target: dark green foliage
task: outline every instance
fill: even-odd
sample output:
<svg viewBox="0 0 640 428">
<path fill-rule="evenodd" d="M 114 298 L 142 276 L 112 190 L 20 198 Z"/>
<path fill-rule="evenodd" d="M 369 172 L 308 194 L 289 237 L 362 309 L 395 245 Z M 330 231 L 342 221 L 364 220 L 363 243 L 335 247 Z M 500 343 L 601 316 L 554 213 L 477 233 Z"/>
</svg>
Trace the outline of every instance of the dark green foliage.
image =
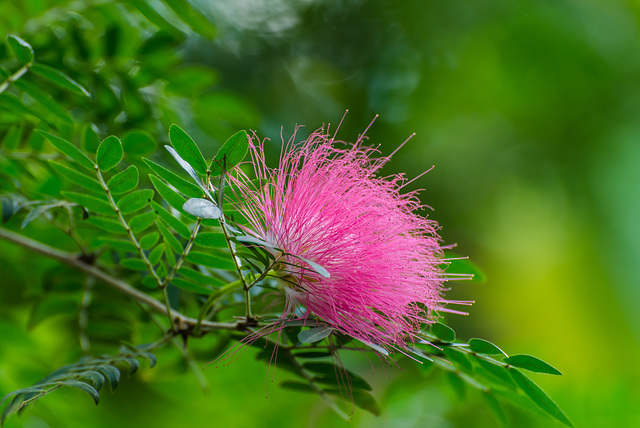
<svg viewBox="0 0 640 428">
<path fill-rule="evenodd" d="M 120 378 L 120 372 L 116 366 L 122 367 L 124 362 L 128 367 L 128 376 L 134 375 L 139 366 L 138 358 L 143 358 L 149 361 L 150 367 L 155 367 L 157 357 L 148 351 L 148 345 L 142 345 L 137 349 L 131 350 L 124 347 L 118 355 L 101 355 L 97 357 L 84 357 L 79 362 L 59 368 L 29 388 L 21 389 L 5 395 L 0 403 L 0 409 L 6 401 L 8 403 L 0 418 L 0 424 L 3 424 L 6 418 L 13 413 L 20 413 L 26 406 L 61 387 L 66 386 L 79 389 L 87 393 L 97 405 L 100 398 L 99 393 L 104 383 L 108 382 L 112 392 L 117 388 Z"/>
<path fill-rule="evenodd" d="M 215 177 L 220 175 L 224 171 L 228 171 L 230 170 L 244 159 L 248 151 L 248 139 L 246 131 L 239 131 L 228 139 L 216 154 L 213 159 L 211 165 L 211 175 Z"/>
</svg>

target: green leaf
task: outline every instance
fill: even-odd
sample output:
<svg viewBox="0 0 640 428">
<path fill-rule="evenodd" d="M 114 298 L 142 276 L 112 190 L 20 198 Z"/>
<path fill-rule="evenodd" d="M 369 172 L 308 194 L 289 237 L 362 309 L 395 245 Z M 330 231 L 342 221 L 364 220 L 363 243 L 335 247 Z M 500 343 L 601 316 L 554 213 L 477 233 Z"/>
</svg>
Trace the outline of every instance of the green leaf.
<svg viewBox="0 0 640 428">
<path fill-rule="evenodd" d="M 15 150 L 18 146 L 21 140 L 22 129 L 18 126 L 11 126 L 4 137 L 1 145 L 5 150 L 10 151 Z"/>
<path fill-rule="evenodd" d="M 143 189 L 128 194 L 121 198 L 117 203 L 117 205 L 120 210 L 122 214 L 129 214 L 137 211 L 143 208 L 148 205 L 154 194 L 153 190 L 149 189 Z"/>
<path fill-rule="evenodd" d="M 78 163 L 80 165 L 89 170 L 95 171 L 96 164 L 84 153 L 74 145 L 68 141 L 44 131 L 38 129 L 36 132 L 44 137 L 59 151 Z"/>
<path fill-rule="evenodd" d="M 123 225 L 118 221 L 106 218 L 98 217 L 91 217 L 85 221 L 89 223 L 102 230 L 106 232 L 117 234 L 122 234 L 127 233 Z"/>
<path fill-rule="evenodd" d="M 13 86 L 22 91 L 38 103 L 39 106 L 47 110 L 47 115 L 41 117 L 48 123 L 52 123 L 49 113 L 50 113 L 57 117 L 69 125 L 73 124 L 73 120 L 69 112 L 65 109 L 54 99 L 46 92 L 42 90 L 34 84 L 26 80 L 22 79 L 13 82 Z"/>
<path fill-rule="evenodd" d="M 145 230 L 154 223 L 156 217 L 156 213 L 154 211 L 150 211 L 145 213 L 138 215 L 132 218 L 129 222 L 129 226 L 132 232 L 135 234 L 139 233 Z"/>
<path fill-rule="evenodd" d="M 573 425 L 564 413 L 558 406 L 539 386 L 517 369 L 511 368 L 509 371 L 513 379 L 529 398 L 543 410 L 548 414 L 568 426 L 572 427 Z"/>
<path fill-rule="evenodd" d="M 460 352 L 454 347 L 447 346 L 443 346 L 443 351 L 446 357 L 460 370 L 467 373 L 472 373 L 473 367 L 469 360 L 464 354 Z"/>
<path fill-rule="evenodd" d="M 138 251 L 134 244 L 128 240 L 124 240 L 108 237 L 99 237 L 97 240 L 104 243 L 119 251 L 137 253 Z"/>
<path fill-rule="evenodd" d="M 158 216 L 171 228 L 178 233 L 181 237 L 185 239 L 190 239 L 191 233 L 187 225 L 186 225 L 180 220 L 175 217 L 164 208 L 154 201 L 152 201 L 151 204 L 152 209 L 156 212 Z"/>
<path fill-rule="evenodd" d="M 141 282 L 143 286 L 144 286 L 149 289 L 157 289 L 158 285 L 157 280 L 152 276 L 150 275 L 143 277 Z M 160 246 L 164 248 L 164 243 Z"/>
<path fill-rule="evenodd" d="M 96 157 L 96 161 L 100 170 L 104 172 L 109 170 L 119 164 L 123 157 L 124 152 L 120 140 L 114 136 L 109 136 L 101 142 L 97 150 Z"/>
<path fill-rule="evenodd" d="M 95 179 L 77 171 L 59 163 L 52 160 L 47 161 L 58 174 L 72 183 L 74 183 L 88 190 L 104 194 L 102 187 L 99 182 Z"/>
<path fill-rule="evenodd" d="M 123 362 L 124 360 L 129 366 L 129 368 L 128 375 L 131 376 L 135 374 L 139 368 L 139 364 L 140 365 L 138 360 L 134 358 L 123 358 Z"/>
<path fill-rule="evenodd" d="M 157 27 L 166 31 L 172 34 L 183 34 L 154 9 L 154 7 L 149 4 L 147 0 L 129 0 L 128 2 L 134 7 L 151 22 Z"/>
<path fill-rule="evenodd" d="M 100 402 L 100 393 L 92 386 L 85 382 L 81 382 L 78 380 L 64 380 L 59 383 L 62 385 L 69 386 L 73 388 L 77 388 L 85 392 L 90 395 L 96 405 Z"/>
<path fill-rule="evenodd" d="M 207 267 L 225 270 L 235 270 L 235 265 L 233 261 L 230 256 L 226 257 L 220 257 L 210 254 L 194 251 L 192 251 L 187 255 L 186 260 L 192 263 L 202 265 Z"/>
<path fill-rule="evenodd" d="M 509 357 L 505 352 L 492 343 L 483 339 L 477 338 L 473 338 L 468 341 L 469 349 L 473 352 L 480 354 L 485 354 L 489 355 L 502 354 L 506 357 Z"/>
<path fill-rule="evenodd" d="M 496 381 L 500 384 L 511 388 L 515 387 L 513 380 L 510 375 L 508 370 L 503 366 L 487 361 L 481 358 L 477 358 L 475 361 L 487 372 L 492 376 L 494 381 Z"/>
<path fill-rule="evenodd" d="M 48 204 L 38 206 L 31 210 L 27 215 L 21 224 L 21 228 L 24 229 L 29 223 L 43 214 L 50 209 L 59 207 L 63 204 L 60 203 L 54 203 Z"/>
<path fill-rule="evenodd" d="M 169 233 L 170 238 L 168 238 L 163 234 L 165 250 L 165 256 L 167 263 L 171 266 L 176 266 L 176 260 L 174 252 L 175 244 L 178 241 Z M 158 271 L 158 275 L 161 269 L 165 269 L 163 264 L 160 264 Z M 168 228 L 167 230 L 165 226 L 165 229 L 168 233 Z M 166 276 L 166 272 L 165 274 L 161 276 Z M 174 241 L 170 240 L 173 239 Z"/>
<path fill-rule="evenodd" d="M 26 64 L 31 63 L 34 59 L 34 52 L 32 47 L 26 41 L 21 38 L 17 36 L 12 35 L 7 37 L 8 43 L 13 53 L 17 59 L 21 62 Z"/>
<path fill-rule="evenodd" d="M 197 284 L 191 282 L 181 278 L 173 278 L 170 283 L 181 289 L 195 294 L 199 294 L 208 295 L 212 293 L 212 290 Z"/>
<path fill-rule="evenodd" d="M 329 327 L 319 327 L 315 328 L 311 328 L 301 331 L 298 335 L 298 340 L 302 343 L 314 343 L 322 340 L 329 336 L 333 332 L 333 328 Z"/>
<path fill-rule="evenodd" d="M 204 232 L 198 234 L 194 242 L 197 245 L 205 247 L 216 248 L 227 248 L 227 243 L 225 238 L 224 233 Z"/>
<path fill-rule="evenodd" d="M 200 150 L 190 136 L 178 126 L 176 124 L 172 124 L 169 131 L 169 138 L 174 148 L 178 154 L 196 170 L 199 174 L 206 175 L 207 169 L 207 164 Z"/>
<path fill-rule="evenodd" d="M 243 130 L 237 132 L 226 141 L 216 154 L 212 161 L 211 168 L 211 176 L 215 177 L 221 175 L 223 170 L 229 171 L 244 159 L 249 148 L 247 132 Z"/>
<path fill-rule="evenodd" d="M 485 398 L 494 417 L 499 426 L 503 428 L 509 426 L 507 415 L 500 401 L 489 392 L 487 392 L 482 394 L 484 398 Z"/>
<path fill-rule="evenodd" d="M 321 376 L 313 379 L 320 383 L 332 385 L 344 384 L 349 385 L 354 388 L 371 391 L 372 389 L 368 382 L 358 375 L 352 372 L 337 366 L 332 363 L 324 362 L 308 362 L 303 364 L 303 368 L 311 372 Z"/>
<path fill-rule="evenodd" d="M 555 375 L 562 375 L 562 373 L 547 363 L 535 357 L 528 355 L 515 355 L 505 359 L 504 362 L 510 365 L 528 370 L 533 372 L 550 374 Z"/>
<path fill-rule="evenodd" d="M 106 380 L 105 376 L 101 373 L 97 371 L 93 370 L 89 370 L 78 373 L 77 375 L 90 381 L 93 385 L 95 389 L 99 391 L 102 387 Z"/>
<path fill-rule="evenodd" d="M 126 193 L 134 189 L 138 186 L 139 180 L 139 172 L 136 166 L 130 165 L 127 169 L 115 175 L 108 181 L 107 186 L 112 194 L 116 195 Z"/>
<path fill-rule="evenodd" d="M 142 271 L 147 270 L 149 269 L 145 262 L 141 259 L 137 258 L 133 258 L 129 259 L 124 259 L 120 261 L 120 264 L 125 268 L 137 271 Z"/>
<path fill-rule="evenodd" d="M 204 15 L 203 15 L 186 0 L 165 0 L 165 2 L 177 16 L 195 32 L 206 38 L 212 39 L 216 33 L 215 28 Z"/>
<path fill-rule="evenodd" d="M 359 390 L 357 391 L 353 391 L 353 399 L 356 406 L 373 414 L 376 416 L 379 416 L 381 412 L 379 407 L 374 397 L 370 393 L 363 391 Z"/>
<path fill-rule="evenodd" d="M 146 235 L 140 239 L 139 244 L 140 245 L 142 249 L 147 250 L 151 248 L 155 245 L 159 238 L 159 233 L 157 232 L 150 232 L 150 233 Z"/>
<path fill-rule="evenodd" d="M 451 328 L 441 323 L 437 322 L 431 325 L 431 333 L 441 340 L 445 342 L 453 342 L 455 339 L 455 331 Z"/>
<path fill-rule="evenodd" d="M 96 152 L 101 142 L 99 137 L 97 133 L 91 124 L 87 124 L 83 127 L 81 136 L 82 142 L 82 147 L 87 151 L 92 153 Z"/>
<path fill-rule="evenodd" d="M 153 185 L 156 189 L 159 195 L 171 206 L 175 209 L 184 214 L 186 214 L 182 207 L 185 201 L 185 199 L 177 193 L 166 184 L 154 175 L 149 173 L 149 176 Z M 193 218 L 192 216 L 189 217 Z"/>
<path fill-rule="evenodd" d="M 159 244 L 151 251 L 148 257 L 149 262 L 153 265 L 156 265 L 160 260 L 164 252 L 164 244 Z"/>
<path fill-rule="evenodd" d="M 153 137 L 147 132 L 143 130 L 131 130 L 122 135 L 122 140 L 123 148 L 126 154 L 138 156 L 147 155 L 154 152 L 157 147 L 157 145 Z"/>
<path fill-rule="evenodd" d="M 143 160 L 151 170 L 166 182 L 185 195 L 191 198 L 201 198 L 205 193 L 196 185 L 180 177 L 174 173 L 160 165 L 144 157 Z"/>
<path fill-rule="evenodd" d="M 108 365 L 102 365 L 95 368 L 95 369 L 103 374 L 108 379 L 110 386 L 112 392 L 118 387 L 120 379 L 120 371 L 116 368 L 112 366 Z"/>
<path fill-rule="evenodd" d="M 48 80 L 61 87 L 79 95 L 90 97 L 90 95 L 87 90 L 74 80 L 60 71 L 52 67 L 38 63 L 34 63 L 30 69 L 32 72 Z"/>
<path fill-rule="evenodd" d="M 110 203 L 104 200 L 84 194 L 74 192 L 66 191 L 62 191 L 60 194 L 69 200 L 85 208 L 90 211 L 103 214 L 114 214 L 114 210 Z"/>
<path fill-rule="evenodd" d="M 467 386 L 465 382 L 458 376 L 452 372 L 447 372 L 446 375 L 448 380 L 457 396 L 459 400 L 464 400 L 466 393 Z"/>
<path fill-rule="evenodd" d="M 175 236 L 171 232 L 163 222 L 156 218 L 156 224 L 164 240 L 174 252 L 180 254 L 183 250 L 182 246 Z M 168 258 L 173 256 L 170 252 L 165 249 L 165 253 Z M 175 265 L 175 261 L 172 262 L 171 265 Z"/>
<path fill-rule="evenodd" d="M 190 268 L 182 268 L 177 272 L 182 276 L 191 280 L 196 283 L 214 286 L 215 287 L 224 286 L 225 282 L 219 279 L 202 273 Z"/>
</svg>

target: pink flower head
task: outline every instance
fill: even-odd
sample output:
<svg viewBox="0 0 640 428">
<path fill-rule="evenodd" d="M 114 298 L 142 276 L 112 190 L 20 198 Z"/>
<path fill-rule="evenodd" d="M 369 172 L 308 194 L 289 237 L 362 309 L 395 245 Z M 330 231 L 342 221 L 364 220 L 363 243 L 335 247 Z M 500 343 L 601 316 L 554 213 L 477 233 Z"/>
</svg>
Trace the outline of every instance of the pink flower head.
<svg viewBox="0 0 640 428">
<path fill-rule="evenodd" d="M 278 169 L 266 167 L 263 144 L 255 135 L 250 138 L 250 149 L 256 178 L 268 183 L 257 189 L 239 167 L 234 170 L 230 179 L 240 188 L 241 201 L 237 207 L 251 225 L 244 232 L 281 250 L 280 287 L 285 292 L 287 305 L 283 318 L 296 311 L 306 317 L 313 314 L 341 332 L 366 343 L 389 349 L 406 349 L 406 343 L 415 341 L 422 324 L 433 322 L 436 310 L 442 310 L 444 302 L 441 297 L 445 275 L 442 270 L 443 255 L 436 222 L 416 214 L 422 206 L 414 193 L 400 194 L 404 180 L 402 175 L 380 178 L 376 174 L 389 158 L 375 156 L 377 150 L 362 144 L 364 136 L 354 144 L 335 141 L 321 128 L 300 145 L 294 143 L 295 134 L 283 149 Z"/>
</svg>

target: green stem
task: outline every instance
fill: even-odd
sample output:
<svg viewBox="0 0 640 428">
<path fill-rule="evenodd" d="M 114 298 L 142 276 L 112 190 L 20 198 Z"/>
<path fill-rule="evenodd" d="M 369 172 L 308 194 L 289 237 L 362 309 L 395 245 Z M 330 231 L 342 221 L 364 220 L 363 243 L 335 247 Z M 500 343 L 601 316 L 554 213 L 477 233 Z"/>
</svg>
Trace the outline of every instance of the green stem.
<svg viewBox="0 0 640 428">
<path fill-rule="evenodd" d="M 196 324 L 194 328 L 194 335 L 200 335 L 203 321 L 206 315 L 215 302 L 216 301 L 223 296 L 236 290 L 241 288 L 243 285 L 243 280 L 237 280 L 226 285 L 216 290 L 210 295 L 208 299 L 202 307 L 199 313 Z"/>
<path fill-rule="evenodd" d="M 96 164 L 95 170 L 99 183 L 105 192 L 108 200 L 115 212 L 120 222 L 125 229 L 128 235 L 130 240 L 136 248 L 141 258 L 152 276 L 162 291 L 165 305 L 172 331 L 177 331 L 174 319 L 171 314 L 171 309 L 166 290 L 167 283 L 161 280 L 155 269 L 148 259 L 147 257 L 120 210 L 115 201 L 97 165 Z"/>
<path fill-rule="evenodd" d="M 8 77 L 5 81 L 0 84 L 0 93 L 4 92 L 12 83 L 16 81 L 24 75 L 29 69 L 34 62 L 30 61 L 19 69 L 14 73 Z"/>
<path fill-rule="evenodd" d="M 138 302 L 147 306 L 156 312 L 166 315 L 170 313 L 164 304 L 143 292 L 139 291 L 123 281 L 111 276 L 94 266 L 83 261 L 78 254 L 70 253 L 60 250 L 0 227 L 0 238 L 14 243 L 22 247 L 70 266 L 95 278 L 105 284 L 132 298 Z M 226 323 L 206 321 L 200 321 L 201 326 L 200 331 L 205 332 L 215 330 L 225 330 L 236 331 L 241 328 L 240 323 Z M 192 327 L 198 324 L 198 320 L 186 316 L 177 311 L 173 310 L 171 313 L 180 326 L 188 327 Z"/>
<path fill-rule="evenodd" d="M 174 266 L 171 271 L 160 285 L 162 289 L 166 288 L 173 277 L 180 268 L 184 262 L 193 245 L 201 224 L 202 219 L 198 218 L 189 240 L 186 245 L 179 259 Z"/>
</svg>

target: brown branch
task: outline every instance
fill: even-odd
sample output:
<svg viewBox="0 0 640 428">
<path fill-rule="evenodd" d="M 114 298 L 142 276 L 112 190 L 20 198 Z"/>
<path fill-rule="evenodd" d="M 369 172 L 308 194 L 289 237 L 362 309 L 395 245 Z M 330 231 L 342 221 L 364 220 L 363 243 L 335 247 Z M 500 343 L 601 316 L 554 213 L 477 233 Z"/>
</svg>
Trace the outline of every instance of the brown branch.
<svg viewBox="0 0 640 428">
<path fill-rule="evenodd" d="M 147 306 L 154 311 L 166 315 L 168 314 L 167 309 L 163 303 L 148 295 L 132 287 L 125 282 L 113 277 L 96 267 L 89 264 L 84 261 L 76 254 L 63 251 L 26 237 L 3 228 L 0 228 L 0 238 L 1 238 L 37 253 L 66 264 L 95 278 L 126 295 Z M 207 321 L 201 321 L 201 331 L 205 332 L 213 330 L 240 330 L 243 328 L 237 323 L 223 323 Z M 198 320 L 186 316 L 172 309 L 171 314 L 179 329 L 182 330 L 189 330 L 197 324 Z"/>
</svg>

